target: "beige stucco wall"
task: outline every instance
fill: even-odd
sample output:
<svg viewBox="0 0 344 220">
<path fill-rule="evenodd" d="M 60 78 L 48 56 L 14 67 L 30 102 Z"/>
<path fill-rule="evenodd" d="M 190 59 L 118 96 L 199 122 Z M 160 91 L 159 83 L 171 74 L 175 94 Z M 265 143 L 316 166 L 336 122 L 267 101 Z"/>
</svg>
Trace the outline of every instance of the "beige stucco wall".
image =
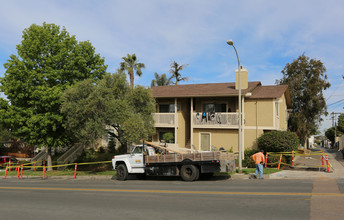
<svg viewBox="0 0 344 220">
<path fill-rule="evenodd" d="M 194 129 L 193 142 L 196 149 L 200 149 L 200 133 L 210 133 L 210 143 L 211 147 L 212 145 L 218 149 L 222 146 L 225 150 L 229 150 L 232 148 L 234 152 L 238 152 L 238 130 L 226 129 Z"/>
<path fill-rule="evenodd" d="M 256 126 L 257 124 L 257 100 L 255 100 L 247 99 L 246 101 L 245 99 L 244 110 L 245 122 L 245 126 Z"/>
<path fill-rule="evenodd" d="M 209 133 L 210 135 L 210 145 L 216 147 L 218 150 L 221 146 L 222 147 L 226 150 L 233 150 L 233 152 L 238 152 L 238 130 L 232 129 L 194 129 L 194 145 L 196 149 L 200 149 L 200 133 Z M 244 129 L 244 149 L 256 149 L 257 147 L 257 138 L 263 134 L 263 130 Z"/>
<path fill-rule="evenodd" d="M 189 138 L 190 130 L 190 107 L 187 105 L 189 104 L 187 99 L 178 99 L 177 101 L 180 105 L 180 111 L 178 111 L 178 118 L 177 139 L 177 143 L 179 147 L 185 147 L 186 143 Z"/>
<path fill-rule="evenodd" d="M 285 96 L 284 95 L 279 99 L 280 107 L 280 119 L 279 117 L 280 123 L 279 122 L 280 126 L 280 130 L 285 130 L 283 131 L 287 130 L 287 116 L 288 118 L 287 113 L 288 115 L 287 110 L 287 108 Z"/>
<path fill-rule="evenodd" d="M 274 113 L 273 115 L 274 104 L 273 99 L 246 99 L 244 105 L 245 122 L 245 126 L 250 126 L 267 127 L 271 128 L 274 124 Z"/>
<path fill-rule="evenodd" d="M 286 130 L 287 128 L 286 119 L 287 109 L 285 96 L 284 95 L 279 99 L 253 99 L 245 98 L 244 107 L 245 120 L 244 129 L 244 149 L 257 149 L 257 140 L 264 132 L 264 130 Z M 196 149 L 200 149 L 200 133 L 210 133 L 210 145 L 215 147 L 218 149 L 222 147 L 227 150 L 233 150 L 234 152 L 238 152 L 238 129 L 194 129 L 193 131 L 193 144 Z M 180 98 L 176 101 L 180 106 L 180 111 L 177 112 L 178 117 L 177 140 L 178 147 L 185 147 L 189 140 L 191 131 L 190 118 L 190 112 L 191 98 Z M 202 104 L 207 103 L 226 103 L 229 108 L 233 111 L 237 111 L 237 97 L 218 97 L 216 98 L 195 98 L 196 105 L 195 106 L 194 112 L 202 112 Z M 159 100 L 160 103 L 165 102 L 174 103 L 174 99 L 167 99 L 163 100 Z M 167 129 L 157 128 L 157 134 L 161 131 L 174 131 L 174 129 Z M 279 116 L 277 119 L 276 108 L 276 102 L 279 102 Z M 157 135 L 153 136 L 153 141 L 157 141 L 158 137 Z"/>
<path fill-rule="evenodd" d="M 257 149 L 257 139 L 265 132 L 261 129 L 245 129 L 244 132 L 244 149 Z"/>
</svg>

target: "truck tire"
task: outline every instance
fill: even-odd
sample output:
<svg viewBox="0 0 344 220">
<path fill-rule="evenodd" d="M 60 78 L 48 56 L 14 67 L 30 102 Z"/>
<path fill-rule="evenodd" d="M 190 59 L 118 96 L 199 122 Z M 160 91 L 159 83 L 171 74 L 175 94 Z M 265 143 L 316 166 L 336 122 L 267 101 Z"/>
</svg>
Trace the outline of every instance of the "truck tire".
<svg viewBox="0 0 344 220">
<path fill-rule="evenodd" d="M 117 180 L 124 181 L 127 179 L 128 175 L 128 173 L 127 168 L 125 164 L 121 164 L 117 166 L 116 171 L 117 169 L 116 178 Z"/>
<path fill-rule="evenodd" d="M 193 181 L 197 179 L 198 179 L 199 175 L 199 169 L 194 165 L 184 165 L 181 167 L 180 174 L 181 178 L 185 181 Z"/>
</svg>

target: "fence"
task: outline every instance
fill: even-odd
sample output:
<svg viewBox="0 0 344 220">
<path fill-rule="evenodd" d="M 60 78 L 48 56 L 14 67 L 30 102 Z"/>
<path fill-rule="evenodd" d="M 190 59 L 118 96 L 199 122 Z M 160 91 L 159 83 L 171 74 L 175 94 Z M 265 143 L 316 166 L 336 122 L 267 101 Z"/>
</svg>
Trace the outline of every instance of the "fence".
<svg viewBox="0 0 344 220">
<path fill-rule="evenodd" d="M 270 166 L 277 166 L 278 169 L 280 169 L 281 165 L 285 165 L 289 166 L 293 168 L 319 168 L 319 172 L 321 169 L 328 172 L 330 172 L 331 167 L 333 171 L 333 168 L 328 159 L 328 155 L 323 152 L 325 151 L 313 151 L 313 153 L 305 154 L 300 153 L 292 151 L 293 152 L 267 152 L 266 155 L 265 163 L 265 167 Z M 295 166 L 295 158 L 296 156 L 305 157 L 320 156 L 318 160 L 319 165 L 311 166 L 301 166 L 299 165 Z M 292 157 L 291 164 L 282 162 L 283 155 L 285 157 Z M 275 157 L 273 158 L 279 157 L 279 160 L 275 162 L 268 162 L 270 157 Z"/>
</svg>

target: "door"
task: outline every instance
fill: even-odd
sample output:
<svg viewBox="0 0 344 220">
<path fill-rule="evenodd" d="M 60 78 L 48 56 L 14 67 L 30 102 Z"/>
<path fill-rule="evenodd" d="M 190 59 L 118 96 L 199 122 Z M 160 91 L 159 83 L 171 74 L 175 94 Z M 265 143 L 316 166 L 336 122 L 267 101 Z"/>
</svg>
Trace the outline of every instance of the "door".
<svg viewBox="0 0 344 220">
<path fill-rule="evenodd" d="M 210 133 L 203 133 L 199 134 L 201 135 L 200 147 L 202 151 L 210 151 Z"/>
<path fill-rule="evenodd" d="M 136 146 L 136 148 L 134 149 L 129 157 L 129 161 L 133 169 L 134 168 L 140 168 L 144 167 L 143 162 L 143 151 L 142 146 Z"/>
</svg>

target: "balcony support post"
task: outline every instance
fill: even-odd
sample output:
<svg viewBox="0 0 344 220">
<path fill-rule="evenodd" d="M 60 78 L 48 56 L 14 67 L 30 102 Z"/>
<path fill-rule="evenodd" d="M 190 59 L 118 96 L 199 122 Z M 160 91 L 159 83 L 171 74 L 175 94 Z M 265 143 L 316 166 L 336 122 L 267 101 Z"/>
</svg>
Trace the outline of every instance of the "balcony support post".
<svg viewBox="0 0 344 220">
<path fill-rule="evenodd" d="M 177 132 L 178 126 L 178 119 L 177 104 L 177 98 L 175 98 L 174 109 L 175 110 L 174 113 L 175 114 L 174 117 L 175 121 L 174 126 L 175 124 L 174 128 L 175 132 L 174 133 L 175 143 L 178 147 L 178 137 L 177 133 L 179 132 Z"/>
<path fill-rule="evenodd" d="M 190 111 L 190 147 L 192 150 L 193 142 L 193 97 L 191 97 L 191 101 L 190 104 L 191 102 Z"/>
</svg>

